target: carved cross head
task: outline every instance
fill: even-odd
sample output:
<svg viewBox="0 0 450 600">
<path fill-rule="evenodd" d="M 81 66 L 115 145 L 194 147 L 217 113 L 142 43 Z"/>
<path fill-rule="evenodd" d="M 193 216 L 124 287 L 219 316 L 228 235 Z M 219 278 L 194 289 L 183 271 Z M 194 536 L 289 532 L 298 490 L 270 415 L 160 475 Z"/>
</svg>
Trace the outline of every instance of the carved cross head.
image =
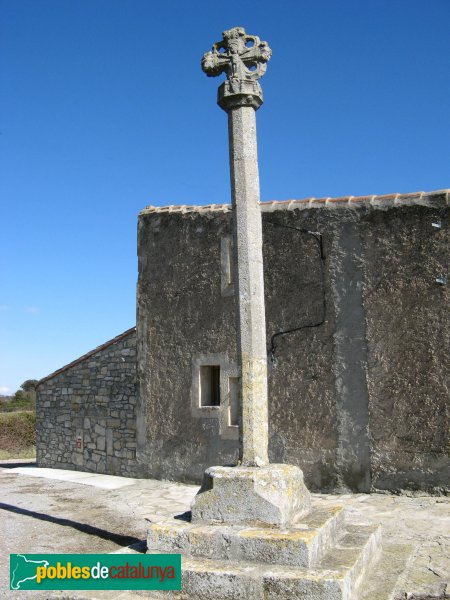
<svg viewBox="0 0 450 600">
<path fill-rule="evenodd" d="M 204 54 L 202 61 L 202 70 L 209 76 L 216 76 L 225 71 L 228 80 L 253 81 L 257 80 L 265 73 L 267 66 L 266 62 L 270 59 L 272 52 L 266 41 L 261 41 L 259 37 L 246 34 L 244 28 L 240 27 L 236 27 L 223 32 L 223 40 L 214 44 L 211 51 Z"/>
<path fill-rule="evenodd" d="M 268 44 L 256 36 L 247 35 L 243 27 L 236 27 L 223 32 L 223 39 L 213 45 L 212 50 L 204 54 L 202 61 L 202 70 L 210 77 L 217 76 L 224 72 L 227 78 L 218 91 L 218 104 L 226 111 L 243 106 L 252 106 L 256 111 L 263 103 L 262 91 L 258 81 L 266 71 L 268 61 L 271 57 L 272 52 Z"/>
</svg>

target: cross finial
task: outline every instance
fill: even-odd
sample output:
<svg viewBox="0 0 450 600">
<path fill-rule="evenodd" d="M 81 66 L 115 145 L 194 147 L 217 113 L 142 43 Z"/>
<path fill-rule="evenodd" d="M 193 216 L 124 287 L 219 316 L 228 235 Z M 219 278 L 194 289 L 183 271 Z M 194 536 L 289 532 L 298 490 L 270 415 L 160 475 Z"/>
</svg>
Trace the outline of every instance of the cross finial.
<svg viewBox="0 0 450 600">
<path fill-rule="evenodd" d="M 211 51 L 204 54 L 202 61 L 202 69 L 209 76 L 216 76 L 225 71 L 227 77 L 226 81 L 218 89 L 218 104 L 227 111 L 240 106 L 252 106 L 256 110 L 263 102 L 261 85 L 257 81 L 266 72 L 267 62 L 271 56 L 272 52 L 266 41 L 261 41 L 259 37 L 246 34 L 244 28 L 236 27 L 223 32 L 223 40 L 214 44 Z"/>
</svg>

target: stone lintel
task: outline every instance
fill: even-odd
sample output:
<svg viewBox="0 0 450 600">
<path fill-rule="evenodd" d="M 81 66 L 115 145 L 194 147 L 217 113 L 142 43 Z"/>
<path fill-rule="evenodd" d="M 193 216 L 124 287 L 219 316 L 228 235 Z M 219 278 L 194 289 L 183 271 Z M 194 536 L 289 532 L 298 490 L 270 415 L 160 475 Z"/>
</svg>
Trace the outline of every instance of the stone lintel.
<svg viewBox="0 0 450 600">
<path fill-rule="evenodd" d="M 297 466 L 282 464 L 270 464 L 262 467 L 210 467 L 205 472 L 202 487 L 191 503 L 192 522 L 209 524 L 230 523 L 237 525 L 286 528 L 293 526 L 298 519 L 310 511 L 310 495 L 304 483 L 302 471 Z"/>
</svg>

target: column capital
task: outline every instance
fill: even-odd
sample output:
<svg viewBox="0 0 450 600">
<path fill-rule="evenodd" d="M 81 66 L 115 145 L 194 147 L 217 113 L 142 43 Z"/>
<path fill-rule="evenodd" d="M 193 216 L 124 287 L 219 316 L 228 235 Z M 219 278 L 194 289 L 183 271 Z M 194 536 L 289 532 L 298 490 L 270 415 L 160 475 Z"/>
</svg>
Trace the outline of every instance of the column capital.
<svg viewBox="0 0 450 600">
<path fill-rule="evenodd" d="M 260 40 L 259 36 L 247 35 L 243 27 L 236 27 L 229 30 L 224 31 L 222 40 L 213 44 L 212 50 L 204 54 L 201 64 L 204 72 L 211 77 L 217 76 L 225 72 L 227 79 L 218 89 L 218 105 L 227 112 L 242 106 L 251 106 L 256 110 L 263 104 L 263 96 L 261 87 L 258 81 L 265 73 L 268 61 L 272 55 L 272 51 L 266 42 Z"/>
</svg>

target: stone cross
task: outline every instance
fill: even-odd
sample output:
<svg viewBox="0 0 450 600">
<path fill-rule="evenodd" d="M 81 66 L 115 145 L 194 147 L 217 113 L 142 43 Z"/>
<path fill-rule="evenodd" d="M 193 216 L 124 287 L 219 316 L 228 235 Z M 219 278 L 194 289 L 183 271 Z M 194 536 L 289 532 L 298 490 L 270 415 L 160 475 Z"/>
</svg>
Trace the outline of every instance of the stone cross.
<svg viewBox="0 0 450 600">
<path fill-rule="evenodd" d="M 237 273 L 236 289 L 238 362 L 241 372 L 241 429 L 240 458 L 243 466 L 260 467 L 268 464 L 268 429 L 267 362 L 262 243 L 262 226 L 259 202 L 260 198 L 256 135 L 256 111 L 263 103 L 262 92 L 258 79 L 265 73 L 267 61 L 271 58 L 271 50 L 266 42 L 262 42 L 257 36 L 247 35 L 243 28 L 237 27 L 223 32 L 223 40 L 214 44 L 212 50 L 203 56 L 202 67 L 207 76 L 216 76 L 225 71 L 227 79 L 218 89 L 218 104 L 228 113 L 230 165 L 233 208 L 233 236 Z"/>
<path fill-rule="evenodd" d="M 237 27 L 223 32 L 223 40 L 214 44 L 212 50 L 203 56 L 202 68 L 210 77 L 226 72 L 227 79 L 218 89 L 218 103 L 228 113 L 231 181 L 233 208 L 233 236 L 237 270 L 235 285 L 236 290 L 238 359 L 241 372 L 241 436 L 240 451 L 241 465 L 235 467 L 211 466 L 205 470 L 202 487 L 191 503 L 192 522 L 203 524 L 226 524 L 252 526 L 289 527 L 310 510 L 310 494 L 303 482 L 303 473 L 297 466 L 285 464 L 268 464 L 268 419 L 267 364 L 262 245 L 262 224 L 259 203 L 259 182 L 256 137 L 256 111 L 262 103 L 262 92 L 258 80 L 264 73 L 271 54 L 270 48 L 256 36 L 247 35 L 243 28 Z"/>
</svg>

